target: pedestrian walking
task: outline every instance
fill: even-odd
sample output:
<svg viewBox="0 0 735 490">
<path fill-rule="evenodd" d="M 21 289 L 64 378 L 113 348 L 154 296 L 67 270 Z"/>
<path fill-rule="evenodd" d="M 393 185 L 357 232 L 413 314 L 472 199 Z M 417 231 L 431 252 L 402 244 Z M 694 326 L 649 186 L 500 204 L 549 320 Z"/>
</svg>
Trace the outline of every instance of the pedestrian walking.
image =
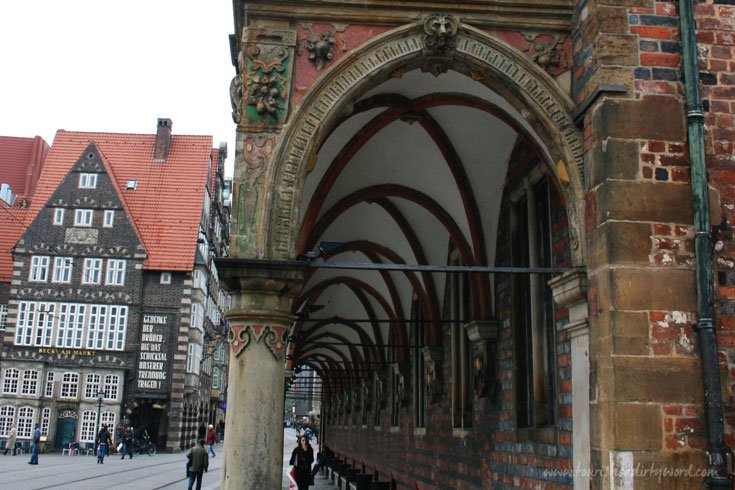
<svg viewBox="0 0 735 490">
<path fill-rule="evenodd" d="M 299 490 L 308 490 L 309 486 L 313 481 L 311 470 L 311 466 L 314 460 L 313 450 L 307 440 L 306 436 L 301 436 L 298 440 L 298 446 L 293 450 L 289 464 L 294 467 L 293 471 L 294 477 Z"/>
<path fill-rule="evenodd" d="M 131 460 L 133 457 L 133 445 L 134 433 L 132 427 L 128 426 L 125 430 L 123 434 L 123 443 L 122 454 L 121 459 L 124 459 L 126 454 L 129 454 Z"/>
<path fill-rule="evenodd" d="M 32 447 L 31 460 L 27 463 L 33 465 L 38 465 L 38 456 L 40 441 L 41 433 L 40 428 L 36 424 L 33 436 L 33 445 Z"/>
<path fill-rule="evenodd" d="M 98 450 L 97 459 L 97 463 L 103 464 L 106 453 L 112 441 L 110 434 L 106 425 L 104 423 L 97 436 Z"/>
<path fill-rule="evenodd" d="M 188 486 L 188 490 L 192 490 L 195 480 L 197 483 L 196 490 L 201 490 L 203 472 L 207 472 L 209 459 L 207 451 L 204 448 L 205 440 L 200 439 L 197 446 L 193 447 L 187 452 L 186 456 L 189 461 L 188 468 L 189 475 Z"/>
<path fill-rule="evenodd" d="M 15 426 L 11 424 L 11 426 L 4 453 L 4 455 L 7 455 L 8 451 L 12 449 L 12 455 L 15 456 L 17 451 L 16 444 L 16 440 L 17 434 Z"/>
<path fill-rule="evenodd" d="M 216 433 L 212 424 L 209 424 L 208 429 L 205 440 L 205 445 L 208 454 L 210 454 L 213 459 L 216 455 L 213 450 L 213 445 L 218 442 L 218 438 Z"/>
</svg>

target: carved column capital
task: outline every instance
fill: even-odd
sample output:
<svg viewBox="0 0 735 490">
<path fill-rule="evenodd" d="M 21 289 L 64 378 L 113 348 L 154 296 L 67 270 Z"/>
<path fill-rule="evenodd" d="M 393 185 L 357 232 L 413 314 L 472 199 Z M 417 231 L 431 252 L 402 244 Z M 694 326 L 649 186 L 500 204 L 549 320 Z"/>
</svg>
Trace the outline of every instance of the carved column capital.
<svg viewBox="0 0 735 490">
<path fill-rule="evenodd" d="M 285 264 L 266 261 L 239 259 L 218 259 L 217 264 L 223 283 L 232 295 L 233 306 L 227 317 L 231 326 L 228 336 L 233 355 L 237 357 L 250 346 L 263 343 L 279 361 L 283 356 L 287 345 L 290 326 L 292 322 L 291 303 L 302 287 L 307 266 L 299 264 Z"/>
</svg>

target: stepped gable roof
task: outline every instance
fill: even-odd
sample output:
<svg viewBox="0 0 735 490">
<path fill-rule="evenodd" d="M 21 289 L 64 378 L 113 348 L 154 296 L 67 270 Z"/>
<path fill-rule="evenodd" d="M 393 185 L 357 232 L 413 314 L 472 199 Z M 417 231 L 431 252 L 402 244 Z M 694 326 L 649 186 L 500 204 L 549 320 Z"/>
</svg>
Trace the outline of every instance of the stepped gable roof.
<svg viewBox="0 0 735 490">
<path fill-rule="evenodd" d="M 40 179 L 30 210 L 27 225 L 35 217 L 48 200 L 56 188 L 89 144 L 93 142 L 111 168 L 120 194 L 141 237 L 147 253 L 144 270 L 187 271 L 193 268 L 196 245 L 200 224 L 212 144 L 212 136 L 173 135 L 169 152 L 165 161 L 153 161 L 155 134 L 137 134 L 74 132 L 59 130 L 56 135 Z M 128 181 L 136 181 L 135 189 L 128 189 Z"/>
<path fill-rule="evenodd" d="M 25 196 L 33 193 L 35 182 L 27 180 L 38 176 L 38 170 L 34 168 L 28 168 L 33 164 L 41 167 L 49 149 L 48 144 L 39 136 L 29 138 L 25 137 L 18 137 L 0 136 L 0 183 L 8 183 L 14 195 Z M 27 184 L 31 187 L 26 190 Z"/>
<path fill-rule="evenodd" d="M 0 243 L 0 282 L 10 282 L 12 278 L 13 262 L 11 250 L 16 244 L 25 230 L 24 222 L 28 213 L 28 209 L 20 208 L 10 208 L 4 202 L 0 202 Z"/>
</svg>

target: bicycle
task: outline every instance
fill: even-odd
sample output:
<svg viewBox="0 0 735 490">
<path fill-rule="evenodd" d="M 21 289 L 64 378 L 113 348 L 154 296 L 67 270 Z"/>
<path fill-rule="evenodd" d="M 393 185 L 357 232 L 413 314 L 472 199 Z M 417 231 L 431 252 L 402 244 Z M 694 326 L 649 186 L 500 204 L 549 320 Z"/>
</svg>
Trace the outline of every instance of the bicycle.
<svg viewBox="0 0 735 490">
<path fill-rule="evenodd" d="M 135 446 L 135 452 L 139 455 L 146 454 L 152 456 L 156 454 L 157 450 L 156 446 L 148 437 L 144 437 L 143 441 L 136 441 Z"/>
</svg>

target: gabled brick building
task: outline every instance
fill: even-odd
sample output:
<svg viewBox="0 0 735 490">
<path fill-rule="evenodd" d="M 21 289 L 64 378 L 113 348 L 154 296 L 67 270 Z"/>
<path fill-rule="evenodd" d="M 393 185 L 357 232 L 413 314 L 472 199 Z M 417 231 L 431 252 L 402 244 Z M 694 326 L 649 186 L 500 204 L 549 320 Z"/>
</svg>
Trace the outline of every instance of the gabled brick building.
<svg viewBox="0 0 735 490">
<path fill-rule="evenodd" d="M 159 119 L 156 135 L 66 132 L 58 131 L 27 213 L 24 229 L 13 250 L 13 275 L 1 362 L 3 378 L 0 396 L 0 437 L 7 434 L 10 424 L 17 424 L 19 439 L 30 437 L 30 427 L 37 422 L 53 448 L 68 442 L 92 443 L 98 422 L 116 425 L 121 422 L 145 426 L 160 449 L 188 448 L 206 424 L 216 422 L 224 388 L 227 357 L 222 355 L 223 314 L 229 298 L 219 290 L 213 256 L 225 252 L 229 211 L 221 198 L 226 147 L 212 148 L 211 137 L 171 135 L 171 120 Z"/>
</svg>

